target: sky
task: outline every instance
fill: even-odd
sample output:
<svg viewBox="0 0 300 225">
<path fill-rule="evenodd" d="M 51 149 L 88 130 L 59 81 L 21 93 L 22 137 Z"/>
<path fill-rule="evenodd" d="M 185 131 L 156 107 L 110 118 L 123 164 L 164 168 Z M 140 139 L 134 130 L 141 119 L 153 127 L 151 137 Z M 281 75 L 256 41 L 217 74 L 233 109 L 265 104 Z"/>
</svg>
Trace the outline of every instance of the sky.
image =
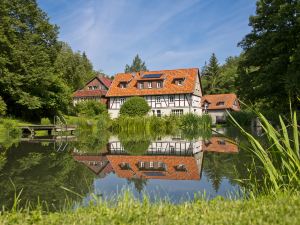
<svg viewBox="0 0 300 225">
<path fill-rule="evenodd" d="M 215 53 L 220 63 L 224 63 L 225 59 L 229 56 L 239 55 L 242 49 L 236 45 L 252 30 L 249 26 L 249 16 L 255 14 L 255 0 L 54 0 L 38 0 L 38 4 L 48 15 L 51 23 L 57 24 L 60 28 L 59 39 L 69 44 L 74 51 L 86 52 L 93 65 L 95 70 L 100 70 L 109 75 L 123 72 L 126 64 L 131 64 L 134 57 L 137 53 L 146 63 L 148 70 L 158 70 L 196 67 L 201 68 L 210 57 L 212 53 Z"/>
</svg>

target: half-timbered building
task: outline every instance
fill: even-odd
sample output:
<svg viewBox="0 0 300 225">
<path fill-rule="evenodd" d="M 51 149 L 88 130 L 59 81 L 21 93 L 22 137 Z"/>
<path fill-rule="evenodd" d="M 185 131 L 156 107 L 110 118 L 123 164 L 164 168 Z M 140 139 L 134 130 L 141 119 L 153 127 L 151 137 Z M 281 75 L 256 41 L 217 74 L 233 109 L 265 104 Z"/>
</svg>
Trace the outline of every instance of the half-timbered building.
<svg viewBox="0 0 300 225">
<path fill-rule="evenodd" d="M 158 116 L 174 114 L 178 115 L 186 113 L 194 113 L 200 115 L 202 114 L 201 104 L 202 90 L 200 78 L 200 73 L 198 68 L 193 68 L 189 69 L 182 69 L 170 70 L 152 71 L 133 73 L 125 73 L 117 74 L 106 95 L 109 99 L 109 112 L 112 118 L 118 117 L 120 108 L 126 100 L 133 96 L 141 96 L 146 100 L 151 108 L 150 115 L 154 115 Z"/>
<path fill-rule="evenodd" d="M 232 111 L 239 111 L 240 107 L 238 99 L 236 95 L 237 94 L 230 93 L 228 94 L 219 94 L 207 95 L 203 96 L 201 104 L 203 109 L 203 112 L 209 114 L 212 118 L 212 123 L 214 124 L 225 123 L 226 121 L 227 112 Z"/>
<path fill-rule="evenodd" d="M 87 82 L 85 86 L 81 89 L 73 93 L 73 105 L 76 105 L 78 102 L 90 100 L 94 100 L 102 103 L 107 104 L 107 100 L 106 95 L 108 90 L 111 85 L 112 81 L 108 78 L 102 75 L 98 75 L 94 77 L 94 78 Z"/>
</svg>

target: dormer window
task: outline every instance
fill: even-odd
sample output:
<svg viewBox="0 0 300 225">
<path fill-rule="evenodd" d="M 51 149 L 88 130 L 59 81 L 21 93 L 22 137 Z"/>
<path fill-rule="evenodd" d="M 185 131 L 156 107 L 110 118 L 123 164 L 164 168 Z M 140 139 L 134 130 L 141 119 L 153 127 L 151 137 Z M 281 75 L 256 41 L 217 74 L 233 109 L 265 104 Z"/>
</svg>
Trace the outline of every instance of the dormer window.
<svg viewBox="0 0 300 225">
<path fill-rule="evenodd" d="M 162 83 L 163 82 L 159 81 L 157 83 L 157 88 L 162 88 Z"/>
<path fill-rule="evenodd" d="M 225 104 L 224 101 L 220 101 L 215 104 L 218 106 L 223 106 Z"/>
<path fill-rule="evenodd" d="M 220 139 L 216 142 L 220 145 L 225 145 L 226 144 L 224 139 Z"/>
<path fill-rule="evenodd" d="M 180 86 L 182 86 L 184 84 L 184 80 L 186 79 L 183 78 L 175 78 L 173 82 L 177 85 Z"/>
<path fill-rule="evenodd" d="M 143 88 L 143 84 L 140 82 L 136 85 L 138 85 L 138 89 L 142 89 Z"/>
<path fill-rule="evenodd" d="M 120 82 L 119 87 L 122 88 L 127 88 L 127 82 Z"/>
</svg>

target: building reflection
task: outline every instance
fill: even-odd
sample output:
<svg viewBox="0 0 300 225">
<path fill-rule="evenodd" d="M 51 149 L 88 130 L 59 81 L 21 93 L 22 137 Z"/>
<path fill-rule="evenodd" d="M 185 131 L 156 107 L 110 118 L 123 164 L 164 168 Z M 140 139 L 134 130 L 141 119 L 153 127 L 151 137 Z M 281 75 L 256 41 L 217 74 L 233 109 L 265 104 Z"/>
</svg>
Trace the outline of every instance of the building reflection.
<svg viewBox="0 0 300 225">
<path fill-rule="evenodd" d="M 148 142 L 143 152 L 138 155 L 130 154 L 130 150 L 125 148 L 123 143 L 116 136 L 111 136 L 109 142 L 106 147 L 106 151 L 98 154 L 92 154 L 80 153 L 80 150 L 74 149 L 73 154 L 73 158 L 86 166 L 97 175 L 102 178 L 111 173 L 115 173 L 118 177 L 128 179 L 142 179 L 146 180 L 151 179 L 174 180 L 200 180 L 201 178 L 202 168 L 205 152 L 230 153 L 238 153 L 238 147 L 227 139 L 220 137 L 213 137 L 207 141 L 202 140 L 190 141 L 185 140 L 180 137 L 164 137 L 154 141 Z"/>
</svg>

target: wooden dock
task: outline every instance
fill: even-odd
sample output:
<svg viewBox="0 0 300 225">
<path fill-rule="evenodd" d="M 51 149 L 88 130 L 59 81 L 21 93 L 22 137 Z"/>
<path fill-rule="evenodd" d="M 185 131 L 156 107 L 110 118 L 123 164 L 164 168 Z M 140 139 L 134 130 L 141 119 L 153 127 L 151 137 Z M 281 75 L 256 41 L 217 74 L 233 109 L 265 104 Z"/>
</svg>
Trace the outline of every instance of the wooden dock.
<svg viewBox="0 0 300 225">
<path fill-rule="evenodd" d="M 49 136 L 50 135 L 59 132 L 70 132 L 72 136 L 74 134 L 72 133 L 76 130 L 77 126 L 71 125 L 54 125 L 52 124 L 48 125 L 34 125 L 20 126 L 21 131 L 22 129 L 22 134 L 25 135 L 29 135 L 33 137 L 35 136 L 37 130 L 38 131 L 47 131 Z"/>
</svg>

